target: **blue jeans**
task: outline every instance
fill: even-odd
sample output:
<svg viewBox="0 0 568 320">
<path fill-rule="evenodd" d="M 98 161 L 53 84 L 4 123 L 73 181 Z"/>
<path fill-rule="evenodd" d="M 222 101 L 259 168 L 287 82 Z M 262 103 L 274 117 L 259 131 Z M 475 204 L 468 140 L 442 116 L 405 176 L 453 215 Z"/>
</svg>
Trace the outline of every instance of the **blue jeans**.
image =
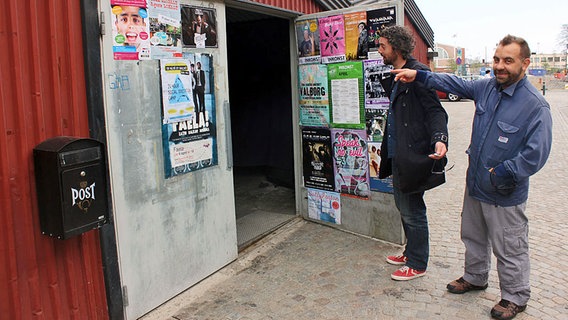
<svg viewBox="0 0 568 320">
<path fill-rule="evenodd" d="M 407 257 L 407 261 L 406 265 L 411 268 L 416 270 L 423 271 L 427 269 L 429 254 L 429 233 L 428 222 L 426 212 L 426 206 L 423 198 L 424 192 L 408 193 L 403 193 L 396 187 L 394 187 L 394 193 L 395 203 L 401 215 L 401 220 L 407 241 L 405 249 L 403 254 Z"/>
</svg>

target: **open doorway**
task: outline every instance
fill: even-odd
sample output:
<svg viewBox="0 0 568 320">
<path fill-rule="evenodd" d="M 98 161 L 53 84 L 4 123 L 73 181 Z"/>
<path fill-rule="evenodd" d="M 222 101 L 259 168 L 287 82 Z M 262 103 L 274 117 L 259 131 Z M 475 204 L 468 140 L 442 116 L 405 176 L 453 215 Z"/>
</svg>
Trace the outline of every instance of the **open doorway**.
<svg viewBox="0 0 568 320">
<path fill-rule="evenodd" d="M 228 7 L 227 12 L 227 37 L 229 93 L 231 112 L 232 145 L 234 164 L 234 180 L 237 222 L 237 237 L 239 250 L 241 250 L 296 216 L 295 206 L 292 127 L 293 129 L 290 63 L 290 20 L 254 12 Z"/>
</svg>

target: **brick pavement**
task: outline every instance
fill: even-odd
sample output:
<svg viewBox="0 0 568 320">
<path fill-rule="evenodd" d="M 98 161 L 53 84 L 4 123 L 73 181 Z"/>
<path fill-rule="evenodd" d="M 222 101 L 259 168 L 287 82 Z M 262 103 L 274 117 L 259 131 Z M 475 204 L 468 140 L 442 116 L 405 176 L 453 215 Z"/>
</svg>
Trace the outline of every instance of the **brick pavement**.
<svg viewBox="0 0 568 320">
<path fill-rule="evenodd" d="M 204 281 L 145 316 L 142 320 L 167 319 L 175 320 L 212 319 L 338 319 L 490 319 L 489 310 L 499 299 L 498 281 L 494 262 L 489 281 L 489 287 L 486 291 L 456 295 L 448 293 L 445 288 L 446 283 L 462 275 L 464 247 L 459 238 L 460 213 L 465 181 L 466 157 L 464 152 L 468 145 L 473 107 L 471 100 L 454 103 L 443 102 L 450 116 L 450 135 L 449 166 L 455 165 L 447 174 L 448 183 L 426 193 L 429 212 L 431 243 L 431 254 L 427 276 L 406 282 L 396 282 L 390 279 L 390 274 L 397 267 L 386 264 L 385 255 L 401 251 L 398 246 L 341 231 L 297 218 L 240 254 L 237 260 Z M 564 202 L 568 197 L 565 169 L 568 165 L 568 122 L 568 90 L 548 90 L 545 97 L 551 103 L 554 123 L 554 140 L 551 156 L 545 168 L 532 178 L 527 211 L 529 218 L 532 267 L 531 273 L 532 297 L 525 312 L 519 314 L 516 319 L 568 319 L 568 264 L 568 241 L 565 236 L 568 232 Z"/>
</svg>

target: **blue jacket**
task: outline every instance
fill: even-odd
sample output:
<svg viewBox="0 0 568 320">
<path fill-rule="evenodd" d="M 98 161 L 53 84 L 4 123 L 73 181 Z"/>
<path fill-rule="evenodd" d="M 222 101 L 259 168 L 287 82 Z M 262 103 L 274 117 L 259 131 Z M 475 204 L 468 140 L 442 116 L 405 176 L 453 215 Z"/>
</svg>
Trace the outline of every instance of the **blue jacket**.
<svg viewBox="0 0 568 320">
<path fill-rule="evenodd" d="M 441 91 L 451 92 L 465 98 L 474 99 L 476 107 L 470 144 L 467 152 L 469 159 L 466 182 L 470 196 L 481 201 L 501 206 L 513 206 L 527 201 L 529 186 L 529 177 L 539 171 L 544 165 L 550 153 L 552 138 L 552 119 L 549 105 L 544 98 L 528 80 L 526 76 L 502 91 L 495 78 L 467 81 L 454 75 L 433 73 L 418 71 L 417 80 Z"/>
</svg>

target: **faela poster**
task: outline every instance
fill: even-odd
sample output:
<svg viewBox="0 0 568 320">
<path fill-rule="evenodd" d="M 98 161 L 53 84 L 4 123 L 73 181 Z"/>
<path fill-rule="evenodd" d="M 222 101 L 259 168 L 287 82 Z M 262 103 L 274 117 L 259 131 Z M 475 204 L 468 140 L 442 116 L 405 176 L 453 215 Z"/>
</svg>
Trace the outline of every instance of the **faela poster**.
<svg viewBox="0 0 568 320">
<path fill-rule="evenodd" d="M 339 193 L 307 188 L 308 200 L 308 217 L 315 220 L 325 221 L 336 224 L 341 224 L 341 201 Z"/>
<path fill-rule="evenodd" d="M 299 105 L 300 109 L 300 125 L 304 126 L 321 127 L 328 127 L 330 123 L 329 94 L 327 72 L 327 65 L 317 64 L 299 65 L 299 95 L 300 101 Z"/>
<path fill-rule="evenodd" d="M 335 180 L 335 190 L 341 194 L 366 199 L 368 199 L 370 194 L 369 177 L 368 152 L 365 130 L 337 129 L 331 129 Z"/>
<path fill-rule="evenodd" d="M 216 132 L 216 119 L 215 98 L 213 90 L 213 58 L 211 54 L 186 53 L 181 62 L 177 60 L 161 60 L 161 73 L 162 79 L 171 79 L 162 82 L 168 89 L 162 90 L 164 108 L 164 117 L 162 127 L 163 146 L 165 173 L 166 178 L 210 167 L 218 164 Z M 191 109 L 185 110 L 182 115 L 174 117 L 167 115 L 169 106 L 173 105 L 170 100 L 189 101 L 195 101 L 196 105 Z M 193 90 L 189 90 L 188 87 L 194 86 Z M 179 69 L 179 75 L 174 71 Z M 183 83 L 183 87 L 178 83 Z"/>
<path fill-rule="evenodd" d="M 148 60 L 151 58 L 150 53 L 150 35 L 148 9 L 146 4 L 146 0 L 110 0 L 111 10 L 113 17 L 112 25 L 113 47 L 113 54 L 114 60 Z"/>
<path fill-rule="evenodd" d="M 323 17 L 318 20 L 320 40 L 320 49 L 322 61 L 324 63 L 334 63 L 346 61 L 345 50 L 344 20 L 343 15 L 335 15 L 337 16 Z"/>
<path fill-rule="evenodd" d="M 309 19 L 302 21 L 297 21 L 295 25 L 299 62 L 299 64 L 307 64 L 320 63 L 321 59 L 320 52 L 320 39 L 317 19 Z"/>
<path fill-rule="evenodd" d="M 335 188 L 334 183 L 333 159 L 332 155 L 330 130 L 326 128 L 302 128 L 302 147 L 303 151 L 302 155 L 303 163 L 304 186 L 310 188 L 314 188 L 333 191 Z"/>
</svg>

